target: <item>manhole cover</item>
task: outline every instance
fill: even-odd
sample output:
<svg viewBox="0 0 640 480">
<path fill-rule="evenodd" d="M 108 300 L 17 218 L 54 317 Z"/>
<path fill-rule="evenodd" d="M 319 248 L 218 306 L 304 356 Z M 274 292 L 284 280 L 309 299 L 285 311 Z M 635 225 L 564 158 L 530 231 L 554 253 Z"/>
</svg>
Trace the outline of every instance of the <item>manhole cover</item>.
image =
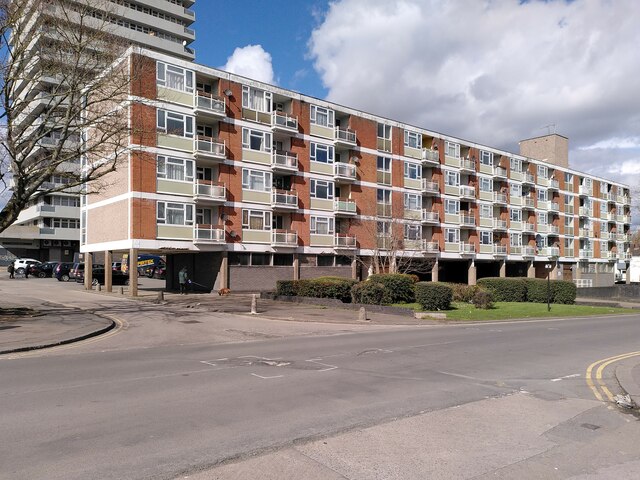
<svg viewBox="0 0 640 480">
<path fill-rule="evenodd" d="M 588 423 L 584 423 L 581 425 L 584 429 L 585 428 L 593 430 L 596 430 L 602 427 L 600 427 L 600 426 Z"/>
</svg>

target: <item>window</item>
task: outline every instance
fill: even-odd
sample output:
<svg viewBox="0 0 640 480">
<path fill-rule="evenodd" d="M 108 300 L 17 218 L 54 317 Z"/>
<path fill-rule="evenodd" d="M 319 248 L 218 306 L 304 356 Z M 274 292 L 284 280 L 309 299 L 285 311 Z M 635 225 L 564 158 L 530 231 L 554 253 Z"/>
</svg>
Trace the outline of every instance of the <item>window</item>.
<svg viewBox="0 0 640 480">
<path fill-rule="evenodd" d="M 157 156 L 157 178 L 179 181 L 193 182 L 194 178 L 194 160 L 189 160 L 163 156 Z"/>
<path fill-rule="evenodd" d="M 382 172 L 389 173 L 391 172 L 391 158 L 378 156 L 377 159 L 377 170 Z"/>
<path fill-rule="evenodd" d="M 538 178 L 548 178 L 547 176 L 548 172 L 547 167 L 543 165 L 538 165 L 537 168 L 537 174 Z"/>
<path fill-rule="evenodd" d="M 329 145 L 319 144 L 311 142 L 310 147 L 310 160 L 322 163 L 330 164 L 334 162 L 334 147 Z"/>
<path fill-rule="evenodd" d="M 422 196 L 417 194 L 405 193 L 404 196 L 404 206 L 405 210 L 418 210 L 418 211 L 422 209 Z"/>
<path fill-rule="evenodd" d="M 80 206 L 80 201 L 78 197 L 72 196 L 67 197 L 65 196 L 53 196 L 49 197 L 49 205 L 76 207 Z"/>
<path fill-rule="evenodd" d="M 538 217 L 538 224 L 543 225 L 547 225 L 549 224 L 547 215 L 545 214 L 539 214 Z"/>
<path fill-rule="evenodd" d="M 446 228 L 445 231 L 445 242 L 450 243 L 459 243 L 460 241 L 460 231 L 457 229 Z"/>
<path fill-rule="evenodd" d="M 157 127 L 158 131 L 171 135 L 175 135 L 187 138 L 193 138 L 194 134 L 194 117 L 185 115 L 178 113 L 158 109 L 157 113 Z"/>
<path fill-rule="evenodd" d="M 603 202 L 602 202 L 600 204 L 600 210 L 601 216 L 603 216 L 607 215 L 607 203 Z"/>
<path fill-rule="evenodd" d="M 444 203 L 445 213 L 450 214 L 458 215 L 460 212 L 460 204 L 459 200 L 445 199 Z"/>
<path fill-rule="evenodd" d="M 565 171 L 564 176 L 565 183 L 572 184 L 573 184 L 573 174 L 566 172 Z"/>
<path fill-rule="evenodd" d="M 514 183 L 510 184 L 510 193 L 512 197 L 521 197 L 522 195 L 522 185 L 520 184 L 519 184 Z"/>
<path fill-rule="evenodd" d="M 460 174 L 459 172 L 449 171 L 445 171 L 445 184 L 451 186 L 456 186 L 456 187 L 460 185 Z"/>
<path fill-rule="evenodd" d="M 258 130 L 254 130 L 247 128 L 242 128 L 242 148 L 247 149 L 265 152 L 271 152 L 272 138 L 271 133 Z"/>
<path fill-rule="evenodd" d="M 573 228 L 574 224 L 574 217 L 573 217 L 568 216 L 564 217 L 564 223 L 566 227 L 570 227 Z"/>
<path fill-rule="evenodd" d="M 493 183 L 492 179 L 484 177 L 480 177 L 479 180 L 479 189 L 480 191 L 489 192 L 493 191 Z"/>
<path fill-rule="evenodd" d="M 56 218 L 51 218 L 51 226 L 54 228 L 63 228 L 80 229 L 80 219 Z"/>
<path fill-rule="evenodd" d="M 377 232 L 377 236 L 380 237 L 386 237 L 390 236 L 391 232 L 391 224 L 388 222 L 378 221 L 376 224 Z"/>
<path fill-rule="evenodd" d="M 565 195 L 564 200 L 564 204 L 567 205 L 573 206 L 574 204 L 574 197 L 570 195 Z"/>
<path fill-rule="evenodd" d="M 404 226 L 404 239 L 409 240 L 421 240 L 422 236 L 422 229 L 420 225 L 406 224 Z"/>
<path fill-rule="evenodd" d="M 262 191 L 271 191 L 272 183 L 272 173 L 258 170 L 242 169 L 242 188 L 247 190 Z"/>
<path fill-rule="evenodd" d="M 491 231 L 480 231 L 480 237 L 479 235 L 480 244 L 485 245 L 491 245 L 493 242 L 493 236 Z"/>
<path fill-rule="evenodd" d="M 404 145 L 408 147 L 418 149 L 422 148 L 422 137 L 419 133 L 405 130 L 404 133 Z"/>
<path fill-rule="evenodd" d="M 321 180 L 311 179 L 310 186 L 310 197 L 320 199 L 326 199 L 330 200 L 334 198 L 334 183 L 332 182 Z"/>
<path fill-rule="evenodd" d="M 377 134 L 378 138 L 384 139 L 387 140 L 391 140 L 391 127 L 392 126 L 379 123 L 377 128 L 378 132 Z"/>
<path fill-rule="evenodd" d="M 484 165 L 493 166 L 493 152 L 481 151 L 480 154 L 480 164 Z"/>
<path fill-rule="evenodd" d="M 408 179 L 420 180 L 422 177 L 422 166 L 414 163 L 404 162 L 404 177 Z"/>
<path fill-rule="evenodd" d="M 242 103 L 243 108 L 245 108 L 266 113 L 271 112 L 272 108 L 272 93 L 245 85 L 243 86 Z"/>
<path fill-rule="evenodd" d="M 334 224 L 334 219 L 330 217 L 310 216 L 310 234 L 328 235 L 332 235 L 335 233 Z"/>
<path fill-rule="evenodd" d="M 574 244 L 574 240 L 571 238 L 565 238 L 564 241 L 564 246 L 566 250 L 571 251 L 573 250 Z"/>
<path fill-rule="evenodd" d="M 541 201 L 546 202 L 548 199 L 548 191 L 545 189 L 537 189 L 537 197 L 538 201 Z"/>
<path fill-rule="evenodd" d="M 193 93 L 194 89 L 194 72 L 177 66 L 166 64 L 161 62 L 157 62 L 157 85 L 162 86 L 176 90 Z"/>
<path fill-rule="evenodd" d="M 193 205 L 189 204 L 165 202 L 159 201 L 157 203 L 157 224 L 178 225 L 193 225 Z"/>
<path fill-rule="evenodd" d="M 445 155 L 452 157 L 459 158 L 460 158 L 460 144 L 455 143 L 447 141 L 445 141 Z"/>
<path fill-rule="evenodd" d="M 511 171 L 521 173 L 522 171 L 522 162 L 520 159 L 514 158 L 510 158 L 510 167 Z"/>
<path fill-rule="evenodd" d="M 479 214 L 480 218 L 492 218 L 493 216 L 493 209 L 491 205 L 481 204 L 479 206 Z"/>
<path fill-rule="evenodd" d="M 511 233 L 509 234 L 510 242 L 510 246 L 515 247 L 521 247 L 522 245 L 522 234 L 518 233 Z"/>
<path fill-rule="evenodd" d="M 243 229 L 255 230 L 259 230 L 266 231 L 271 230 L 271 212 L 267 211 L 243 209 L 242 212 L 242 225 Z"/>
<path fill-rule="evenodd" d="M 377 203 L 382 204 L 391 204 L 391 190 L 381 189 L 377 189 Z"/>
<path fill-rule="evenodd" d="M 522 220 L 522 211 L 517 209 L 511 209 L 510 212 L 510 220 L 513 222 L 521 222 Z"/>
<path fill-rule="evenodd" d="M 335 114 L 333 110 L 315 105 L 311 105 L 310 119 L 310 123 L 325 127 L 333 128 L 335 124 Z"/>
</svg>

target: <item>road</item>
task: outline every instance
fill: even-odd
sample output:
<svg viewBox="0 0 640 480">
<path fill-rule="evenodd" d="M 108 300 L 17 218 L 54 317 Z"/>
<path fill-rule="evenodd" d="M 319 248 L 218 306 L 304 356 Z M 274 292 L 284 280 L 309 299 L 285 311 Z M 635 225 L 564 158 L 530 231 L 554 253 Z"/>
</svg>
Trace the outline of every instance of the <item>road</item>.
<svg viewBox="0 0 640 480">
<path fill-rule="evenodd" d="M 14 479 L 120 479 L 173 478 L 235 459 L 247 457 L 430 412 L 444 412 L 447 408 L 523 393 L 547 401 L 570 399 L 590 402 L 585 409 L 602 408 L 597 414 L 603 424 L 607 415 L 622 416 L 599 405 L 584 380 L 586 367 L 595 360 L 639 349 L 640 316 L 630 316 L 469 325 L 409 327 L 264 339 L 246 342 L 126 345 L 127 331 L 109 341 L 56 352 L 0 359 L 0 432 L 0 477 Z M 571 438 L 579 443 L 587 431 Z"/>
</svg>

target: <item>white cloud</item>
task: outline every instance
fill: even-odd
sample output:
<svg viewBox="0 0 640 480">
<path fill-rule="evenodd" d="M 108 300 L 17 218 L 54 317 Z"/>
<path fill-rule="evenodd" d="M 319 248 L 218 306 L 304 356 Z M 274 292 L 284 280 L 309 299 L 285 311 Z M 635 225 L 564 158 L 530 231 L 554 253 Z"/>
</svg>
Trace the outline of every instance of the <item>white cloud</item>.
<svg viewBox="0 0 640 480">
<path fill-rule="evenodd" d="M 640 148 L 640 137 L 633 137 L 629 138 L 611 138 L 602 140 L 594 144 L 581 147 L 582 150 L 599 149 L 631 149 Z"/>
<path fill-rule="evenodd" d="M 239 47 L 235 49 L 232 55 L 228 57 L 227 62 L 221 69 L 257 80 L 272 84 L 275 84 L 271 55 L 263 49 L 262 45 L 248 45 L 244 47 Z"/>
</svg>

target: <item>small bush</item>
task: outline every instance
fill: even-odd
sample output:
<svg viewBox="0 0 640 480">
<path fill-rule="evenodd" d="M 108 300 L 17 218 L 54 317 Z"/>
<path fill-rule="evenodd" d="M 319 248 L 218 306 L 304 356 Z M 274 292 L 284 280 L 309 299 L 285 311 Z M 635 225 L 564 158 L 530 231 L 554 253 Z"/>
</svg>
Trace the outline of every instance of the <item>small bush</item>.
<svg viewBox="0 0 640 480">
<path fill-rule="evenodd" d="M 447 283 L 452 288 L 453 296 L 453 301 L 459 302 L 470 303 L 479 287 L 475 286 L 471 286 L 466 284 L 456 283 Z"/>
<path fill-rule="evenodd" d="M 436 282 L 420 282 L 415 285 L 415 294 L 416 300 L 424 310 L 446 310 L 450 308 L 453 295 L 452 288 L 447 284 Z"/>
<path fill-rule="evenodd" d="M 419 276 L 414 274 L 408 274 L 410 278 L 411 278 L 414 283 L 414 284 L 419 282 L 420 280 Z"/>
<path fill-rule="evenodd" d="M 574 304 L 576 299 L 577 291 L 576 285 L 572 281 L 557 280 L 551 282 L 553 302 L 557 304 Z"/>
<path fill-rule="evenodd" d="M 548 291 L 547 280 L 542 279 L 525 278 L 527 279 L 523 279 L 527 289 L 526 292 L 526 298 L 528 302 L 537 303 L 546 303 L 548 300 Z M 553 301 L 552 295 L 550 300 Z"/>
<path fill-rule="evenodd" d="M 366 281 L 351 286 L 352 303 L 359 303 L 377 305 L 383 304 L 389 295 L 388 289 L 382 283 Z"/>
<path fill-rule="evenodd" d="M 527 286 L 523 278 L 493 278 L 482 278 L 477 282 L 479 286 L 484 288 L 492 293 L 495 301 L 502 302 L 525 302 L 527 297 Z"/>
<path fill-rule="evenodd" d="M 332 278 L 331 280 L 323 279 L 301 280 L 297 281 L 297 287 L 296 291 L 298 296 L 318 298 L 331 298 L 338 299 L 345 303 L 350 303 L 351 299 L 351 287 L 357 283 L 356 280 L 341 278 Z"/>
<path fill-rule="evenodd" d="M 386 287 L 388 294 L 385 299 L 385 303 L 409 303 L 414 301 L 415 299 L 414 287 L 415 283 L 411 275 L 405 274 L 373 274 L 368 277 L 367 281 L 379 283 Z"/>
<path fill-rule="evenodd" d="M 478 287 L 475 291 L 471 301 L 476 308 L 481 309 L 489 309 L 493 308 L 494 304 L 493 299 L 493 294 L 489 291 Z"/>
<path fill-rule="evenodd" d="M 297 281 L 289 280 L 280 280 L 276 282 L 276 295 L 287 296 L 297 296 Z"/>
</svg>

